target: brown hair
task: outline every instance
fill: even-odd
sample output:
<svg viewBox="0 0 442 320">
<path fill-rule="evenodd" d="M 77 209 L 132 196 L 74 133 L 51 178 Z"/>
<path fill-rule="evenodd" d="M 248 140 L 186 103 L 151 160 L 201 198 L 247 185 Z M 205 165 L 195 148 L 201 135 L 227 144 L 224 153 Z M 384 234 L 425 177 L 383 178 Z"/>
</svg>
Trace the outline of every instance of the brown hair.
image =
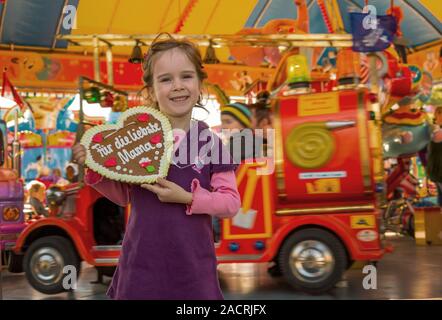
<svg viewBox="0 0 442 320">
<path fill-rule="evenodd" d="M 153 101 L 149 91 L 153 86 L 153 66 L 155 57 L 160 53 L 176 48 L 178 48 L 184 52 L 189 60 L 195 67 L 200 82 L 207 78 L 207 74 L 204 70 L 201 54 L 197 46 L 193 43 L 187 40 L 180 40 L 173 38 L 169 33 L 160 33 L 154 40 L 144 58 L 142 66 L 143 72 L 142 81 L 143 79 L 144 86 L 140 91 L 147 91 L 147 96 L 144 96 L 151 105 Z M 163 35 L 166 35 L 170 38 L 162 40 L 157 40 Z M 201 104 L 200 98 L 197 104 Z"/>
</svg>

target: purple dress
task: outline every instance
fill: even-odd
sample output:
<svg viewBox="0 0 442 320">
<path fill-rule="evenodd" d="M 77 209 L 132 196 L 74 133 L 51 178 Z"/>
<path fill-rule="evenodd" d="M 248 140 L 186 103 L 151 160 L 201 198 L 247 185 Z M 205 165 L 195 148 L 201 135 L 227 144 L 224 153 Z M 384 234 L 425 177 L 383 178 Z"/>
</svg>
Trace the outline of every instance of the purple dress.
<svg viewBox="0 0 442 320">
<path fill-rule="evenodd" d="M 223 299 L 217 276 L 217 264 L 213 239 L 211 216 L 207 214 L 186 215 L 186 204 L 161 203 L 155 194 L 136 185 L 132 185 L 130 191 L 131 213 L 125 232 L 120 259 L 110 287 L 107 294 L 114 299 L 193 299 L 197 300 L 208 299 Z M 191 165 L 171 164 L 167 179 L 174 182 L 190 193 L 192 180 L 198 179 L 201 187 L 210 190 L 210 182 L 212 173 L 235 170 L 236 166 L 232 164 L 221 164 L 208 163 L 201 165 Z M 198 142 L 198 150 L 213 138 L 213 145 L 221 148 L 221 152 L 216 155 L 221 157 L 223 153 L 228 152 L 217 137 L 213 135 L 203 142 Z M 195 122 L 199 132 L 209 127 L 203 122 Z M 186 135 L 188 153 L 190 144 L 190 130 Z"/>
</svg>

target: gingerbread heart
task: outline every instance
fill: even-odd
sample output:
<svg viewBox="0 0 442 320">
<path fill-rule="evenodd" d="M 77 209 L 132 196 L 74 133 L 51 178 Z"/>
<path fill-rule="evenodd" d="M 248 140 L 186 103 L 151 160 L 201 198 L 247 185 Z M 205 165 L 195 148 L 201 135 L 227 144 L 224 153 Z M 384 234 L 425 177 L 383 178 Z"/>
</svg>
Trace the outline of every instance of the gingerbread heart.
<svg viewBox="0 0 442 320">
<path fill-rule="evenodd" d="M 153 108 L 140 106 L 129 109 L 121 115 L 117 123 L 96 126 L 88 130 L 80 141 L 87 149 L 86 164 L 89 168 L 110 179 L 136 184 L 151 183 L 155 182 L 157 178 L 167 176 L 173 149 L 173 138 L 171 125 L 166 116 L 158 110 Z"/>
</svg>

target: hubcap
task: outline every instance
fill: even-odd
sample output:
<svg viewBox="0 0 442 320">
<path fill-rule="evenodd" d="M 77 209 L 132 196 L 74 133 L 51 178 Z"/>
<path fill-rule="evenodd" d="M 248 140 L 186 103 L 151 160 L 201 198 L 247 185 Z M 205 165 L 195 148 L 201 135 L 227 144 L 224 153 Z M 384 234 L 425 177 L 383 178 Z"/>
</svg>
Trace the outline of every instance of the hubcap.
<svg viewBox="0 0 442 320">
<path fill-rule="evenodd" d="M 333 271 L 335 261 L 332 253 L 328 246 L 319 241 L 313 240 L 307 240 L 296 244 L 292 250 L 290 256 L 290 267 L 294 275 L 299 279 L 305 282 L 309 282 L 313 283 L 321 281 L 329 276 Z"/>
<path fill-rule="evenodd" d="M 33 276 L 36 280 L 42 284 L 47 285 L 51 285 L 57 283 L 61 278 L 63 274 L 62 271 L 64 264 L 64 260 L 60 252 L 53 248 L 46 247 L 38 250 L 34 253 L 31 259 L 31 271 Z"/>
</svg>

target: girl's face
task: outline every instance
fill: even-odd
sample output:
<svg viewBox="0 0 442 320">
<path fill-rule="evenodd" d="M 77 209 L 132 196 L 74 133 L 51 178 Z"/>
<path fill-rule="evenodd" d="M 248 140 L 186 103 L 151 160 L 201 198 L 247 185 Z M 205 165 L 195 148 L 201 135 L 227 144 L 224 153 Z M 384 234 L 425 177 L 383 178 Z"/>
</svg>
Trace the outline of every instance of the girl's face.
<svg viewBox="0 0 442 320">
<path fill-rule="evenodd" d="M 190 115 L 193 107 L 197 103 L 201 90 L 201 82 L 198 77 L 195 67 L 187 57 L 185 53 L 178 48 L 175 48 L 164 52 L 159 55 L 154 62 L 153 67 L 153 91 L 151 95 L 158 104 L 161 111 L 168 115 L 176 118 L 183 117 Z"/>
</svg>

